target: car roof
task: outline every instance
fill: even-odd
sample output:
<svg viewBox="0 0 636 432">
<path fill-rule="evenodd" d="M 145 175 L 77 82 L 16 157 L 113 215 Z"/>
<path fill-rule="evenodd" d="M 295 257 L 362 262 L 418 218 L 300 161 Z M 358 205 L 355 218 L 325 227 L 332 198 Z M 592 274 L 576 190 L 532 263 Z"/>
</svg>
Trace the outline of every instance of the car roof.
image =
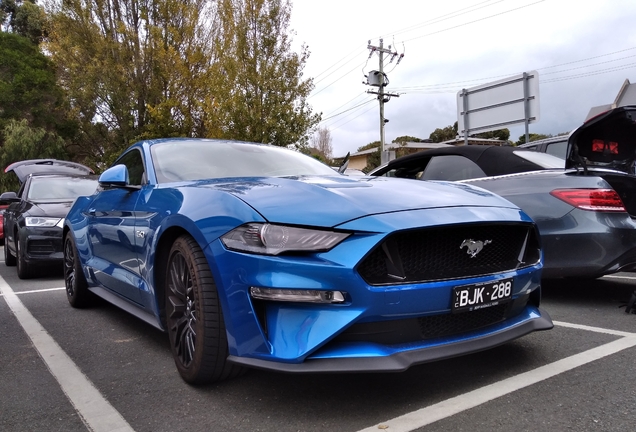
<svg viewBox="0 0 636 432">
<path fill-rule="evenodd" d="M 433 149 L 419 152 L 390 161 L 382 171 L 385 172 L 396 167 L 407 167 L 411 165 L 415 166 L 425 160 L 435 156 L 452 155 L 456 155 L 465 157 L 476 163 L 484 172 L 488 176 L 501 175 L 545 169 L 537 164 L 516 155 L 515 152 L 522 151 L 533 151 L 520 149 L 516 147 L 506 146 L 478 145 L 469 145 L 467 146 L 456 146 Z"/>
<path fill-rule="evenodd" d="M 16 162 L 11 164 L 5 168 L 5 173 L 14 172 L 17 176 L 20 183 L 23 183 L 29 175 L 33 174 L 37 175 L 42 174 L 54 174 L 81 175 L 95 174 L 92 169 L 84 165 L 77 163 L 68 161 L 53 159 L 33 159 Z"/>
</svg>

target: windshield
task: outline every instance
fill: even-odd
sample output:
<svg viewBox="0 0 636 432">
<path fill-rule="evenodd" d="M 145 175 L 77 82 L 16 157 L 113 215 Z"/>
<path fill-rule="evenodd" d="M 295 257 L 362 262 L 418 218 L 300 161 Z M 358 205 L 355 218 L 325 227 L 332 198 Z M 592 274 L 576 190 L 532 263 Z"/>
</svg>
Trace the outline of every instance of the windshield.
<svg viewBox="0 0 636 432">
<path fill-rule="evenodd" d="M 152 145 L 151 152 L 158 183 L 179 181 L 234 177 L 289 176 L 320 175 L 338 175 L 332 168 L 304 154 L 276 146 L 224 141 L 198 140 L 178 140 Z"/>
<path fill-rule="evenodd" d="M 555 156 L 549 154 L 533 151 L 516 150 L 514 153 L 515 155 L 538 165 L 546 169 L 565 168 L 565 160 Z"/>
<path fill-rule="evenodd" d="M 95 191 L 98 184 L 96 180 L 87 178 L 65 177 L 34 177 L 31 181 L 27 196 L 28 199 L 36 201 L 58 201 L 62 200 L 67 201 L 73 200 L 78 197 L 92 195 Z"/>
</svg>

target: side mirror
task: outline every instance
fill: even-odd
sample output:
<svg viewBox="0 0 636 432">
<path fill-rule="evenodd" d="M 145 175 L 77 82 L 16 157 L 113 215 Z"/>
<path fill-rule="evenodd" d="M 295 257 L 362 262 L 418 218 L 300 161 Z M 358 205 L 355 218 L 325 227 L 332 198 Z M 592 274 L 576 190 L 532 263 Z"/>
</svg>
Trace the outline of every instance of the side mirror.
<svg viewBox="0 0 636 432">
<path fill-rule="evenodd" d="M 0 195 L 0 202 L 4 201 L 5 202 L 17 202 L 21 200 L 18 198 L 16 193 L 12 191 L 8 191 L 10 192 L 5 192 Z"/>
<path fill-rule="evenodd" d="M 105 187 L 127 187 L 129 184 L 129 177 L 127 168 L 124 164 L 120 164 L 112 167 L 103 172 L 100 176 L 98 180 L 100 186 Z"/>
</svg>

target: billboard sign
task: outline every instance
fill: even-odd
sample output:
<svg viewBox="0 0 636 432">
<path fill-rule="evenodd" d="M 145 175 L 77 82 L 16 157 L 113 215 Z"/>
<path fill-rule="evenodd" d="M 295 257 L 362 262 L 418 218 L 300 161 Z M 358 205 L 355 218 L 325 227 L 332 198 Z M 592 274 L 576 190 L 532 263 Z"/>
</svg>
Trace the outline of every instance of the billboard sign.
<svg viewBox="0 0 636 432">
<path fill-rule="evenodd" d="M 522 123 L 529 124 L 539 120 L 539 77 L 537 71 L 531 71 L 493 82 L 468 89 L 463 89 L 457 93 L 458 133 L 465 136 L 505 128 L 511 125 Z"/>
</svg>

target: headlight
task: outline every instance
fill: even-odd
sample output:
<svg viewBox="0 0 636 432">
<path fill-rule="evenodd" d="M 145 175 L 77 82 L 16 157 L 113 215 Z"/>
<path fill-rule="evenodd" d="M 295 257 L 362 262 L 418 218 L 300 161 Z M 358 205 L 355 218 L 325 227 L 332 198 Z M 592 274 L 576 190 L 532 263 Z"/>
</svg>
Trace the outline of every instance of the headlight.
<svg viewBox="0 0 636 432">
<path fill-rule="evenodd" d="M 64 220 L 60 218 L 40 217 L 26 217 L 25 222 L 26 226 L 35 227 L 55 227 L 59 222 Z"/>
<path fill-rule="evenodd" d="M 228 249 L 261 254 L 274 255 L 289 251 L 308 251 L 316 252 L 329 250 L 348 237 L 349 233 L 313 229 L 309 229 L 263 223 L 250 223 L 241 226 L 220 237 L 223 243 Z"/>
</svg>

